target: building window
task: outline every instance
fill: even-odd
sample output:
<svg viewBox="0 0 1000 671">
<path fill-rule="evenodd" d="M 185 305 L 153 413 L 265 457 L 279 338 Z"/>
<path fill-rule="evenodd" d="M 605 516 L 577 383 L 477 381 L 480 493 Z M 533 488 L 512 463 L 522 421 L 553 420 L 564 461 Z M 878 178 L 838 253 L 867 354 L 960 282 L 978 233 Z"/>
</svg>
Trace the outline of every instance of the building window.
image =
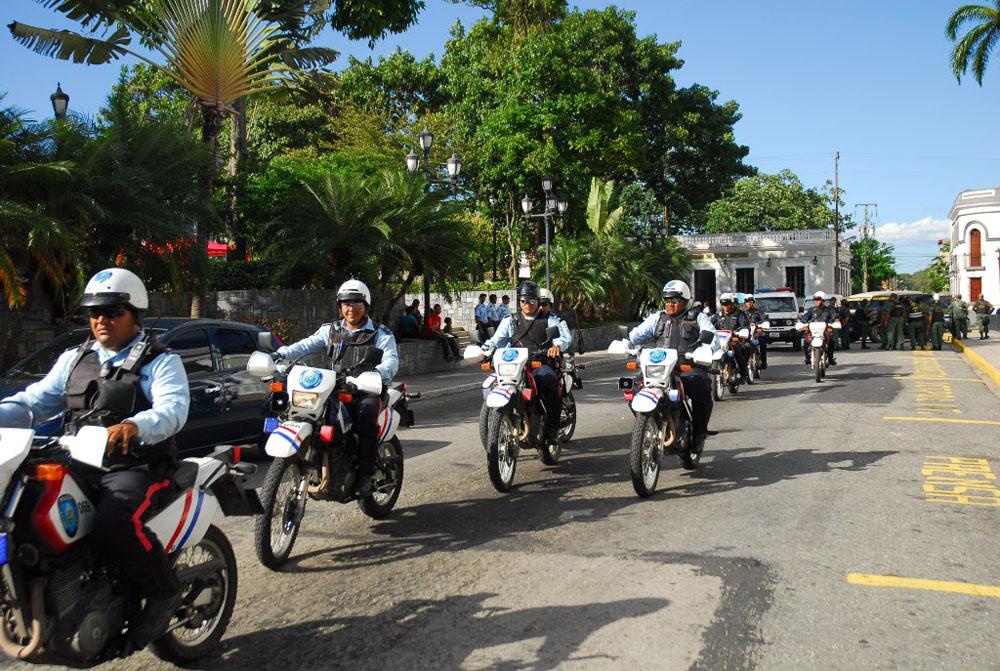
<svg viewBox="0 0 1000 671">
<path fill-rule="evenodd" d="M 785 285 L 792 289 L 797 297 L 805 297 L 805 269 L 803 266 L 785 267 Z"/>
<path fill-rule="evenodd" d="M 754 272 L 754 268 L 736 268 L 736 291 L 739 293 L 749 294 L 753 293 L 755 289 Z"/>
<path fill-rule="evenodd" d="M 969 249 L 970 267 L 982 267 L 981 238 L 981 232 L 977 229 L 970 230 L 969 239 Z"/>
</svg>

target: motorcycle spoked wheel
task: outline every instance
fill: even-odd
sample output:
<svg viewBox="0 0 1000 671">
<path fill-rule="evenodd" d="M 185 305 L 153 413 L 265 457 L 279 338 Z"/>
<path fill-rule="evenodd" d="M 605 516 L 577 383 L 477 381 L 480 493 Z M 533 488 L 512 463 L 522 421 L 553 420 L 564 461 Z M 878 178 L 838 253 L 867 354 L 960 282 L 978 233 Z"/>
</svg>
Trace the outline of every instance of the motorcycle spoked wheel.
<svg viewBox="0 0 1000 671">
<path fill-rule="evenodd" d="M 297 536 L 308 498 L 306 494 L 307 476 L 302 462 L 296 458 L 278 458 L 272 461 L 260 490 L 263 514 L 256 517 L 255 528 L 255 547 L 258 558 L 265 567 L 276 571 L 287 561 Z"/>
<path fill-rule="evenodd" d="M 233 548 L 223 532 L 213 525 L 208 528 L 204 537 L 195 545 L 185 549 L 177 557 L 175 568 L 182 583 L 183 602 L 171 625 L 172 629 L 152 643 L 152 651 L 159 658 L 179 666 L 187 665 L 212 653 L 218 648 L 232 616 L 237 592 L 237 565 Z M 205 605 L 192 605 L 209 590 L 209 602 Z"/>
<path fill-rule="evenodd" d="M 514 419 L 511 408 L 490 408 L 487 438 L 487 461 L 489 478 L 495 489 L 500 492 L 508 492 L 512 486 L 516 470 L 519 445 L 517 424 Z"/>
<path fill-rule="evenodd" d="M 726 383 L 724 379 L 724 372 L 721 371 L 712 375 L 713 382 L 712 385 L 712 393 L 714 401 L 720 401 L 724 400 L 726 388 Z"/>
<path fill-rule="evenodd" d="M 403 452 L 398 438 L 394 436 L 390 441 L 384 443 L 378 447 L 380 457 L 384 466 L 381 477 L 376 476 L 373 492 L 366 497 L 358 499 L 358 506 L 366 515 L 374 519 L 381 519 L 387 516 L 392 510 L 400 494 L 403 482 L 404 468 Z"/>
<path fill-rule="evenodd" d="M 631 438 L 629 460 L 629 468 L 634 489 L 638 496 L 642 498 L 647 498 L 653 494 L 657 484 L 660 471 L 661 445 L 661 427 L 657 417 L 647 414 L 636 414 Z"/>
<path fill-rule="evenodd" d="M 823 375 L 823 367 L 821 361 L 821 357 L 825 356 L 821 348 L 812 347 L 811 363 L 814 371 L 815 378 L 815 382 L 821 382 Z"/>
<path fill-rule="evenodd" d="M 748 363 L 748 384 L 753 385 L 758 380 L 760 368 L 759 356 L 755 351 L 751 356 L 750 360 Z"/>
<path fill-rule="evenodd" d="M 540 449 L 540 457 L 543 463 L 550 466 L 557 464 L 561 454 L 562 444 L 569 442 L 575 431 L 577 418 L 575 400 L 570 390 L 561 400 L 561 411 L 559 421 L 559 440 L 557 444 L 551 445 L 546 443 Z"/>
</svg>

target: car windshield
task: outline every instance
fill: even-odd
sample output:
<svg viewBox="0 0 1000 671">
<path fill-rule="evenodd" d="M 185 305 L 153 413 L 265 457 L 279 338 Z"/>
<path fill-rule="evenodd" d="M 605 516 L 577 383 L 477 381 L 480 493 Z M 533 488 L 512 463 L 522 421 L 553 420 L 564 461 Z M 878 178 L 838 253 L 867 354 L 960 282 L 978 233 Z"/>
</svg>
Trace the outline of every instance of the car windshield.
<svg viewBox="0 0 1000 671">
<path fill-rule="evenodd" d="M 796 313 L 796 307 L 795 298 L 788 296 L 786 297 L 756 297 L 756 307 L 766 313 Z"/>
<path fill-rule="evenodd" d="M 16 363 L 4 373 L 2 377 L 8 379 L 19 379 L 28 378 L 39 379 L 45 376 L 51 369 L 60 355 L 69 348 L 76 347 L 83 343 L 89 333 L 88 329 L 77 329 L 68 333 L 60 335 L 41 348 Z M 146 329 L 157 334 L 162 333 L 162 330 L 152 329 Z"/>
</svg>

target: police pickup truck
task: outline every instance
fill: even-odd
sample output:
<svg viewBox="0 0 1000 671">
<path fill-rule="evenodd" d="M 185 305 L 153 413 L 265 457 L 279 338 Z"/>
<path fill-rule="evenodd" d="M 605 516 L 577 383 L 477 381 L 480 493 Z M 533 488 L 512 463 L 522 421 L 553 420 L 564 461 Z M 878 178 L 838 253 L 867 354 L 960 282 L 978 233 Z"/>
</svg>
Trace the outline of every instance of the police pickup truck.
<svg viewBox="0 0 1000 671">
<path fill-rule="evenodd" d="M 783 342 L 790 343 L 795 351 L 801 350 L 801 343 L 798 332 L 793 327 L 799 317 L 799 306 L 794 292 L 789 288 L 763 288 L 754 292 L 756 307 L 767 315 L 769 326 L 767 330 L 768 339 L 770 343 Z"/>
</svg>

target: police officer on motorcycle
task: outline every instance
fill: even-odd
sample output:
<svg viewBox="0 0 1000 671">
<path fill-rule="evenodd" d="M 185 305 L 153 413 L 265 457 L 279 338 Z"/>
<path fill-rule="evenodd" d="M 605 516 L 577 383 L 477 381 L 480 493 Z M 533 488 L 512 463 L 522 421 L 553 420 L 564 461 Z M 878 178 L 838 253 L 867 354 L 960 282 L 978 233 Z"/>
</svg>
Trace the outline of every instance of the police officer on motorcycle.
<svg viewBox="0 0 1000 671">
<path fill-rule="evenodd" d="M 274 357 L 295 360 L 310 354 L 325 352 L 331 367 L 339 376 L 356 376 L 365 372 L 376 371 L 381 375 L 383 383 L 383 395 L 400 365 L 396 342 L 393 333 L 383 325 L 375 323 L 370 317 L 371 293 L 363 282 L 353 279 L 342 284 L 337 293 L 338 310 L 342 318 L 335 322 L 324 324 L 312 335 L 293 344 L 279 348 Z M 348 408 L 358 440 L 358 494 L 363 497 L 371 493 L 375 471 L 376 446 L 378 434 L 378 420 L 381 398 L 377 396 L 356 394 Z"/>
<path fill-rule="evenodd" d="M 136 595 L 135 609 L 141 597 L 146 603 L 129 630 L 131 648 L 141 649 L 164 632 L 181 601 L 180 585 L 160 540 L 144 523 L 176 490 L 172 478 L 176 465 L 176 450 L 173 439 L 187 421 L 190 399 L 188 381 L 181 359 L 142 330 L 142 312 L 148 308 L 148 295 L 140 278 L 124 268 L 109 268 L 95 274 L 85 286 L 81 304 L 86 310 L 91 333 L 82 346 L 65 351 L 44 378 L 5 400 L 28 405 L 39 422 L 64 412 L 65 432 L 73 433 L 85 424 L 108 427 L 107 471 L 79 472 L 81 479 L 94 489 L 97 506 L 93 537 L 96 550 L 107 564 L 117 567 Z M 0 426 L 9 423 L 16 405 L 0 405 Z M 141 462 L 134 455 L 139 442 L 148 458 Z"/>
<path fill-rule="evenodd" d="M 813 322 L 826 322 L 828 326 L 839 319 L 837 311 L 825 304 L 826 294 L 819 290 L 813 296 L 814 306 L 807 309 L 803 315 L 802 322 L 806 324 Z M 834 354 L 835 344 L 832 336 L 824 339 L 827 355 L 828 365 L 837 365 Z M 811 348 L 808 343 L 807 330 L 803 335 L 803 349 L 805 356 L 805 365 L 810 366 L 810 354 Z"/>
<path fill-rule="evenodd" d="M 713 318 L 713 323 L 716 329 L 729 330 L 734 334 L 743 329 L 749 329 L 750 321 L 747 315 L 737 306 L 735 294 L 726 292 L 720 298 L 721 311 Z M 747 368 L 750 343 L 740 340 L 734 348 L 734 355 L 739 369 L 741 385 L 748 381 L 748 372 Z"/>
<path fill-rule="evenodd" d="M 767 314 L 762 310 L 756 307 L 755 297 L 752 293 L 744 296 L 744 311 L 747 316 L 749 321 L 754 324 L 761 332 L 758 338 L 758 349 L 760 353 L 761 369 L 767 369 L 767 333 L 763 329 L 762 324 L 768 320 Z M 751 333 L 751 339 L 755 334 Z"/>
<path fill-rule="evenodd" d="M 531 353 L 539 351 L 546 344 L 550 345 L 545 352 L 550 361 L 544 361 L 541 366 L 533 371 L 533 376 L 546 411 L 546 440 L 551 443 L 558 440 L 561 402 L 558 387 L 558 375 L 550 360 L 560 357 L 563 350 L 570 346 L 571 338 L 566 324 L 555 315 L 542 313 L 541 308 L 542 291 L 534 281 L 524 281 L 518 289 L 519 310 L 501 321 L 493 337 L 481 346 L 487 357 L 494 349 L 511 344 L 515 347 L 527 348 Z M 559 335 L 550 341 L 546 332 L 549 327 L 558 327 Z"/>
<path fill-rule="evenodd" d="M 692 352 L 702 344 L 713 343 L 715 335 L 715 328 L 709 315 L 701 311 L 701 305 L 691 306 L 691 290 L 685 282 L 671 279 L 663 288 L 662 293 L 665 303 L 665 309 L 651 315 L 629 333 L 627 340 L 632 347 L 651 343 L 656 347 L 675 349 L 681 357 Z M 699 453 L 703 450 L 713 406 L 709 372 L 693 365 L 691 371 L 680 374 L 684 392 L 692 401 L 693 452 Z"/>
</svg>

